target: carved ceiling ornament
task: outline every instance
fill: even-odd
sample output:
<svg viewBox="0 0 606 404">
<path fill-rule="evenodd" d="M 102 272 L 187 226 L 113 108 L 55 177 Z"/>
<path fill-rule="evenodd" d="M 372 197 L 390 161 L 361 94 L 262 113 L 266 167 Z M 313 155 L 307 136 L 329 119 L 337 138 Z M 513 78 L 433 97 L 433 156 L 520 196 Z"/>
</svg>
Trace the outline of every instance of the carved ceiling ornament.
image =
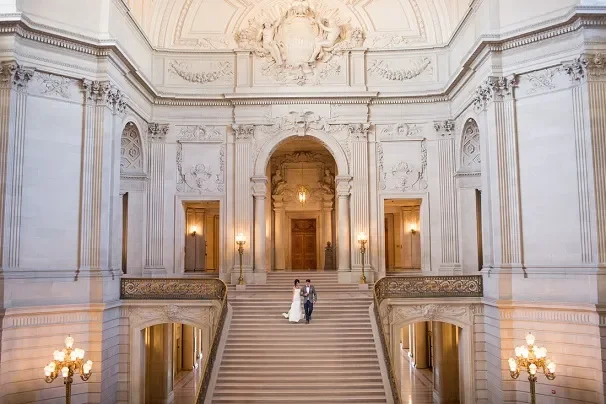
<svg viewBox="0 0 606 404">
<path fill-rule="evenodd" d="M 280 199 L 285 202 L 290 202 L 296 200 L 297 194 L 297 189 L 300 184 L 290 184 L 284 179 L 286 170 L 290 164 L 296 166 L 301 163 L 315 164 L 323 173 L 321 180 L 310 186 L 310 195 L 309 197 L 311 202 L 319 202 L 324 200 L 328 197 L 332 198 L 335 192 L 335 177 L 332 170 L 334 163 L 332 156 L 328 153 L 305 151 L 300 151 L 272 158 L 272 170 L 273 174 L 271 179 L 272 195 L 281 197 Z"/>
<path fill-rule="evenodd" d="M 324 76 L 340 66 L 335 65 L 327 70 L 326 64 L 335 56 L 341 55 L 351 48 L 362 47 L 366 36 L 361 28 L 355 28 L 341 18 L 337 9 L 331 9 L 320 3 L 312 4 L 307 0 L 293 0 L 286 9 L 282 7 L 263 10 L 249 20 L 247 27 L 237 32 L 235 38 L 240 48 L 253 50 L 255 54 L 264 60 L 267 64 L 263 70 L 264 74 L 273 76 L 277 81 L 291 81 L 301 85 L 305 84 L 309 77 L 318 76 L 315 70 L 324 64 Z"/>
</svg>

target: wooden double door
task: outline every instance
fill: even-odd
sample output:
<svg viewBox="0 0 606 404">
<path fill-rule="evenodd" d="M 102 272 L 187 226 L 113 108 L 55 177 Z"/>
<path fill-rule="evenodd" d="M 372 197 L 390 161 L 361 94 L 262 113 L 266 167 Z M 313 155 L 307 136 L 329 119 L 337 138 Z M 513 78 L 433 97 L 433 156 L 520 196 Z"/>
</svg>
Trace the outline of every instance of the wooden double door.
<svg viewBox="0 0 606 404">
<path fill-rule="evenodd" d="M 313 270 L 317 269 L 316 235 L 316 219 L 293 219 L 291 222 L 291 261 L 293 270 Z"/>
</svg>

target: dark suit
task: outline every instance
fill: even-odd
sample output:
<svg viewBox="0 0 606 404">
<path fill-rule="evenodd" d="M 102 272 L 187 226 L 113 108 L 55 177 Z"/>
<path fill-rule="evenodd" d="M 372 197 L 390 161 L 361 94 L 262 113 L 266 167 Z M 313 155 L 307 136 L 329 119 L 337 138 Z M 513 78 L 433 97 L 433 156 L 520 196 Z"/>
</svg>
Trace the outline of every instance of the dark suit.
<svg viewBox="0 0 606 404">
<path fill-rule="evenodd" d="M 303 296 L 305 315 L 306 321 L 310 321 L 313 310 L 313 306 L 317 298 L 317 294 L 313 285 L 309 285 L 309 292 L 307 292 L 307 286 L 304 285 L 301 289 L 301 295 Z M 307 293 L 307 296 L 304 295 Z"/>
</svg>

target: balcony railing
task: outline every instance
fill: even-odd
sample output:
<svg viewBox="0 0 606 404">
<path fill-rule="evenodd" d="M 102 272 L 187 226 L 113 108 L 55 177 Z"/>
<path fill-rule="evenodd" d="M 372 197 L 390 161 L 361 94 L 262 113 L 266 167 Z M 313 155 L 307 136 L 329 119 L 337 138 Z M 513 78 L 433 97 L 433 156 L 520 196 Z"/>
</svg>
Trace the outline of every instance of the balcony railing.
<svg viewBox="0 0 606 404">
<path fill-rule="evenodd" d="M 121 278 L 121 284 L 120 295 L 122 300 L 217 300 L 221 302 L 221 306 L 218 320 L 209 354 L 208 354 L 203 373 L 201 377 L 200 384 L 195 403 L 204 403 L 217 354 L 218 347 L 224 326 L 227 313 L 227 286 L 222 280 L 218 279 L 162 278 L 145 279 L 141 278 Z"/>
<path fill-rule="evenodd" d="M 481 276 L 417 276 L 411 277 L 403 276 L 401 277 L 385 277 L 378 280 L 374 286 L 374 310 L 384 355 L 387 363 L 390 385 L 395 403 L 402 403 L 393 363 L 386 341 L 379 310 L 381 302 L 389 298 L 405 299 L 418 298 L 440 298 L 463 297 L 483 297 L 483 284 Z"/>
</svg>

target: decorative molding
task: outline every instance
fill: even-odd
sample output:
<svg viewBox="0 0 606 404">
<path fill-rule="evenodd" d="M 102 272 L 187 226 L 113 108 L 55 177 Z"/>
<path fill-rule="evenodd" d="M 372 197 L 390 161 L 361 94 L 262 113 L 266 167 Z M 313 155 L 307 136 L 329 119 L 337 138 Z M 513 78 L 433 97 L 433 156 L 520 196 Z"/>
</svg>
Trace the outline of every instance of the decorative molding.
<svg viewBox="0 0 606 404">
<path fill-rule="evenodd" d="M 375 285 L 374 291 L 379 304 L 385 299 L 431 298 L 462 297 L 483 297 L 483 283 L 482 276 L 474 276 L 424 276 L 410 277 L 406 276 L 398 277 L 385 277 L 380 279 Z"/>
<path fill-rule="evenodd" d="M 116 87 L 112 85 L 110 81 L 93 81 L 86 79 L 82 79 L 82 89 L 85 95 L 85 103 L 95 103 L 99 105 L 106 105 L 113 109 L 114 113 L 122 114 L 125 112 L 127 105 L 126 95 Z"/>
<path fill-rule="evenodd" d="M 198 125 L 191 125 L 189 126 L 182 126 L 177 136 L 177 140 L 183 142 L 194 142 L 207 143 L 223 142 L 225 139 L 225 127 Z"/>
<path fill-rule="evenodd" d="M 58 96 L 65 99 L 70 99 L 72 96 L 72 89 L 77 80 L 63 76 L 59 76 L 51 74 L 36 72 L 35 76 L 40 85 L 39 91 L 41 95 L 54 96 Z"/>
<path fill-rule="evenodd" d="M 23 67 L 13 60 L 9 62 L 4 62 L 0 63 L 0 88 L 11 88 L 16 90 L 25 92 L 30 81 L 34 75 L 35 70 L 33 69 Z"/>
<path fill-rule="evenodd" d="M 571 62 L 564 63 L 562 67 L 573 83 L 579 82 L 587 78 L 603 78 L 606 74 L 606 55 L 601 53 L 594 54 L 584 54 Z"/>
<path fill-rule="evenodd" d="M 352 186 L 351 182 L 353 177 L 349 176 L 336 176 L 335 181 L 337 196 L 342 197 L 347 197 L 350 195 Z"/>
<path fill-rule="evenodd" d="M 426 71 L 430 72 L 431 61 L 428 57 L 424 57 L 413 61 L 412 60 L 410 68 L 391 68 L 387 62 L 383 60 L 373 60 L 367 70 L 371 75 L 375 75 L 390 81 L 404 81 L 411 80 L 419 76 Z"/>
<path fill-rule="evenodd" d="M 388 322 L 392 325 L 396 325 L 409 322 L 414 319 L 422 319 L 426 321 L 436 321 L 448 319 L 461 321 L 466 324 L 473 324 L 473 318 L 475 314 L 472 309 L 475 305 L 438 304 L 437 304 L 431 303 L 430 304 L 403 306 L 392 306 Z"/>
<path fill-rule="evenodd" d="M 203 84 L 211 83 L 224 78 L 233 78 L 234 69 L 233 68 L 233 63 L 228 61 L 218 62 L 216 67 L 213 71 L 207 72 L 193 72 L 189 71 L 190 67 L 185 61 L 172 60 L 168 62 L 170 67 L 169 72 L 174 74 L 189 82 Z"/>
<path fill-rule="evenodd" d="M 434 122 L 434 128 L 438 136 L 444 137 L 453 135 L 453 134 L 455 130 L 455 121 L 453 120 L 444 120 L 446 121 Z"/>
<path fill-rule="evenodd" d="M 125 300 L 221 300 L 225 297 L 227 290 L 225 283 L 218 279 L 178 278 L 120 278 L 120 299 Z"/>
<path fill-rule="evenodd" d="M 347 50 L 363 46 L 366 34 L 359 28 L 352 27 L 337 12 L 313 7 L 305 0 L 293 0 L 285 11 L 281 8 L 265 9 L 248 20 L 248 26 L 236 33 L 235 38 L 239 48 L 251 50 L 264 61 L 263 74 L 282 82 L 291 81 L 303 86 L 311 75 L 317 80 L 341 70 L 337 64 L 330 64 L 331 58 L 344 54 Z"/>
<path fill-rule="evenodd" d="M 152 141 L 164 141 L 166 138 L 168 132 L 169 126 L 168 124 L 152 123 L 148 123 L 148 139 Z"/>
<path fill-rule="evenodd" d="M 129 318 L 129 327 L 132 329 L 138 328 L 153 320 L 156 324 L 168 323 L 181 323 L 185 320 L 195 324 L 204 325 L 209 325 L 209 307 L 201 306 L 186 306 L 175 304 L 167 304 L 169 305 L 153 306 L 133 307 L 125 306 L 122 315 Z"/>
<path fill-rule="evenodd" d="M 415 167 L 414 165 L 403 160 L 392 166 L 390 170 L 386 171 L 384 164 L 384 152 L 382 142 L 377 142 L 377 156 L 379 171 L 379 189 L 384 190 L 402 192 L 412 191 L 414 190 L 419 191 L 427 189 L 428 185 L 427 180 L 427 156 L 426 139 L 420 141 L 420 167 Z"/>
<path fill-rule="evenodd" d="M 510 77 L 489 77 L 476 89 L 472 99 L 472 101 L 474 108 L 477 112 L 485 110 L 490 102 L 496 100 L 503 100 L 505 97 L 513 95 L 513 90 L 518 84 L 517 76 L 512 76 Z"/>
<path fill-rule="evenodd" d="M 223 193 L 225 190 L 225 145 L 221 143 L 219 153 L 219 173 L 215 174 L 209 165 L 200 163 L 191 166 L 185 170 L 183 168 L 183 143 L 177 140 L 177 148 L 176 159 L 177 173 L 176 192 L 196 192 L 200 194 L 205 193 Z"/>
<path fill-rule="evenodd" d="M 423 127 L 415 124 L 397 123 L 382 128 L 379 132 L 379 136 L 380 140 L 384 141 L 397 140 L 404 140 L 408 138 L 422 138 L 424 129 Z"/>
<path fill-rule="evenodd" d="M 267 177 L 263 176 L 263 177 L 251 177 L 253 196 L 258 199 L 262 199 L 266 198 L 268 181 Z"/>
<path fill-rule="evenodd" d="M 531 95 L 541 91 L 549 90 L 553 90 L 557 88 L 557 86 L 554 82 L 555 77 L 563 70 L 563 66 L 556 66 L 558 67 L 544 69 L 539 71 L 529 73 L 522 76 L 521 75 L 521 79 L 525 81 L 529 84 L 529 88 L 525 91 L 527 95 Z"/>
</svg>

